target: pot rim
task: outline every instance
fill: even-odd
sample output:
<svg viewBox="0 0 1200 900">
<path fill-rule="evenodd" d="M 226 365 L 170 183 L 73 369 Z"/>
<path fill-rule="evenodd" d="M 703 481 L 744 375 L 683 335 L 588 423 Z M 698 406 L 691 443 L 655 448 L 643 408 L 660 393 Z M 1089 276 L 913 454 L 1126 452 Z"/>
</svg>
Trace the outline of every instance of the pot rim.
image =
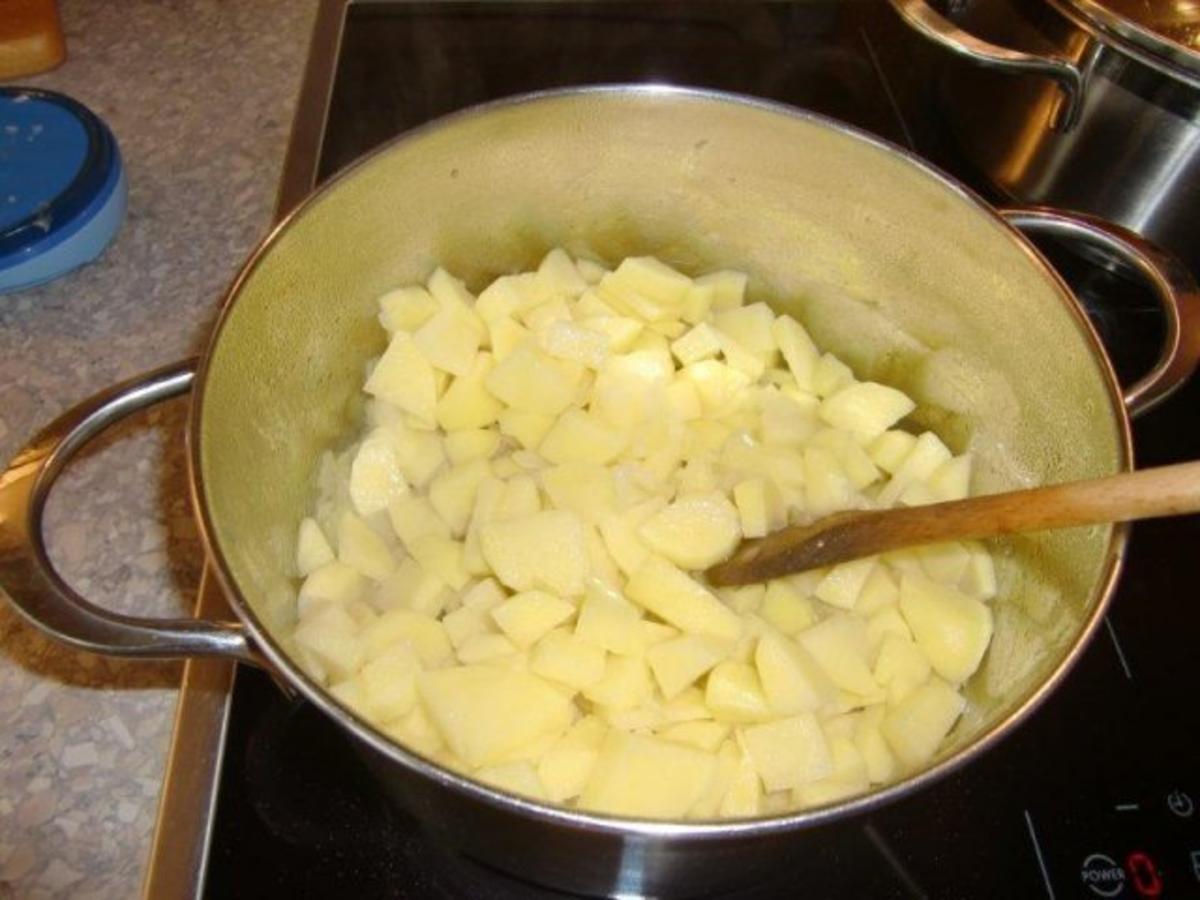
<svg viewBox="0 0 1200 900">
<path fill-rule="evenodd" d="M 229 603 L 274 671 L 345 730 L 381 755 L 419 775 L 488 805 L 529 816 L 546 823 L 594 832 L 651 838 L 675 837 L 702 841 L 780 835 L 873 810 L 913 793 L 950 774 L 990 748 L 1024 722 L 1062 682 L 1093 638 L 1109 605 L 1124 558 L 1129 529 L 1127 524 L 1113 524 L 1091 610 L 1072 644 L 1048 676 L 1027 693 L 1008 715 L 958 750 L 906 778 L 860 796 L 803 811 L 754 818 L 682 821 L 620 817 L 567 809 L 501 791 L 444 768 L 398 744 L 336 702 L 327 690 L 310 679 L 286 654 L 243 597 L 215 535 L 215 525 L 206 501 L 201 456 L 208 369 L 241 289 L 265 257 L 309 207 L 381 155 L 444 126 L 515 106 L 592 96 L 673 97 L 689 102 L 731 104 L 777 114 L 833 130 L 901 158 L 971 205 L 1006 233 L 1055 287 L 1100 368 L 1118 428 L 1121 472 L 1131 469 L 1133 457 L 1130 421 L 1112 365 L 1076 296 L 1038 250 L 979 195 L 916 154 L 881 137 L 827 116 L 786 104 L 725 91 L 653 83 L 615 84 L 550 89 L 514 95 L 456 111 L 408 130 L 363 155 L 332 176 L 286 215 L 252 252 L 225 292 L 218 318 L 199 363 L 187 427 L 189 486 L 204 545 Z"/>
</svg>

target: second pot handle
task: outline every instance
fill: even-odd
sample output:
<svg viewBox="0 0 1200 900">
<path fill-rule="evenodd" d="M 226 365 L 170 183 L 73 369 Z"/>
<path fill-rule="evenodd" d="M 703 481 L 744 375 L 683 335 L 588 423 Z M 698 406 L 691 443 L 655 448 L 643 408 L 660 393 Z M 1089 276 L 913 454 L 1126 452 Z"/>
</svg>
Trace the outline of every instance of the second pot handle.
<svg viewBox="0 0 1200 900">
<path fill-rule="evenodd" d="M 72 457 L 96 434 L 134 412 L 190 390 L 195 374 L 195 363 L 190 361 L 161 369 L 110 388 L 62 415 L 21 450 L 0 476 L 0 596 L 7 596 L 26 619 L 59 641 L 79 649 L 112 656 L 163 658 L 184 657 L 224 657 L 257 664 L 257 659 L 241 623 L 189 619 L 153 619 L 119 614 L 94 605 L 68 585 L 50 560 L 43 536 L 44 510 L 52 485 Z"/>
<path fill-rule="evenodd" d="M 1040 75 L 1054 80 L 1063 93 L 1063 102 L 1051 126 L 1057 131 L 1069 131 L 1078 122 L 1082 105 L 1084 75 L 1072 60 L 1056 55 L 1038 55 L 1015 50 L 991 43 L 962 30 L 932 7 L 926 0 L 889 0 L 893 8 L 909 26 L 927 39 L 982 67 L 1012 73 Z"/>
<path fill-rule="evenodd" d="M 1200 360 L 1200 289 L 1190 271 L 1177 259 L 1128 229 L 1092 215 L 1041 207 L 1002 209 L 999 213 L 1008 223 L 1024 232 L 1043 233 L 1101 247 L 1135 268 L 1150 284 L 1162 307 L 1166 320 L 1166 332 L 1162 351 L 1152 370 L 1124 391 L 1124 402 L 1131 416 L 1137 416 L 1155 407 L 1189 379 Z"/>
</svg>

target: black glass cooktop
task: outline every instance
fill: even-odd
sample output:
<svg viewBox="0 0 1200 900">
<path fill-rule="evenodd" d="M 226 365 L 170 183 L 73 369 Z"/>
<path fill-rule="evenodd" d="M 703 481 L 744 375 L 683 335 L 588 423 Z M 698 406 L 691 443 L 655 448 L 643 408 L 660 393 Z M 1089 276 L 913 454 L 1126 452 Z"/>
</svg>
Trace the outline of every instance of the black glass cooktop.
<svg viewBox="0 0 1200 900">
<path fill-rule="evenodd" d="M 828 898 L 993 898 L 1200 897 L 1200 758 L 1194 736 L 1200 729 L 1195 645 L 1200 638 L 1200 609 L 1196 589 L 1200 518 L 1137 524 L 1112 614 L 1074 672 L 1036 715 L 992 753 L 926 791 L 871 815 L 825 828 L 800 846 L 784 881 L 750 887 L 738 896 Z M 447 112 L 494 97 L 561 85 L 623 81 L 655 81 L 721 88 L 789 102 L 854 123 L 925 155 L 971 184 L 973 178 L 941 136 L 935 61 L 880 2 L 493 2 L 377 3 L 350 7 L 321 157 L 321 178 L 402 130 Z M 425 837 L 415 822 L 385 801 L 343 736 L 307 704 L 290 704 L 263 674 L 242 668 L 237 677 L 205 887 L 207 897 L 465 898 L 495 900 L 557 896 L 464 859 Z M 1046 248 L 1088 304 L 1126 377 L 1146 367 L 1163 327 L 1150 297 L 1119 272 L 1102 272 L 1068 247 Z M 1136 423 L 1138 462 L 1145 466 L 1200 457 L 1200 381 L 1194 381 L 1167 404 Z"/>
</svg>

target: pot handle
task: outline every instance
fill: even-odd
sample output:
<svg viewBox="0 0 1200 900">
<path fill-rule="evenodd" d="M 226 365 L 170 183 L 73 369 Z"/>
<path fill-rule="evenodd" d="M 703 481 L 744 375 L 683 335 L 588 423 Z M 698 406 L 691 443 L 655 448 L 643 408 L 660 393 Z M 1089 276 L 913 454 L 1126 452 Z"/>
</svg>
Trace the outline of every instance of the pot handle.
<svg viewBox="0 0 1200 900">
<path fill-rule="evenodd" d="M 1062 92 L 1064 101 L 1055 115 L 1052 126 L 1056 131 L 1068 132 L 1079 122 L 1085 77 L 1074 61 L 1059 55 L 1038 55 L 1002 47 L 974 36 L 958 27 L 923 0 L 889 0 L 893 8 L 910 27 L 927 39 L 982 67 L 1009 73 L 1040 75 L 1054 80 Z"/>
<path fill-rule="evenodd" d="M 1166 320 L 1164 345 L 1157 361 L 1149 373 L 1124 390 L 1124 402 L 1131 417 L 1141 415 L 1164 401 L 1192 375 L 1200 358 L 1200 289 L 1190 271 L 1177 259 L 1128 229 L 1091 215 L 1042 207 L 1001 209 L 1000 214 L 1008 223 L 1024 232 L 1039 232 L 1099 246 L 1128 263 L 1148 280 L 1162 307 Z"/>
<path fill-rule="evenodd" d="M 31 440 L 0 476 L 0 595 L 7 596 L 26 619 L 56 639 L 77 649 L 113 656 L 162 658 L 181 657 L 225 657 L 256 664 L 257 658 L 240 623 L 184 619 L 154 619 L 122 615 L 98 607 L 73 590 L 61 576 L 48 556 L 43 534 L 44 509 L 53 484 L 71 458 L 94 436 L 133 412 L 189 391 L 195 376 L 196 362 L 188 360 L 115 385 L 66 412 Z"/>
</svg>

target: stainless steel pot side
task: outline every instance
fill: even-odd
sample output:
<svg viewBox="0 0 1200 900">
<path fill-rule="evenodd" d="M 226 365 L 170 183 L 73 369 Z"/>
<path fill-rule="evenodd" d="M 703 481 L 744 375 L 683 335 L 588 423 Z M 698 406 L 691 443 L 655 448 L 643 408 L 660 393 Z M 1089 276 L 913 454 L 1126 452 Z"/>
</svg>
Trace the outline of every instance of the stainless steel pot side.
<svg viewBox="0 0 1200 900">
<path fill-rule="evenodd" d="M 1198 14 L 1181 12 L 1184 5 L 1158 2 L 1120 3 L 1110 0 L 954 0 L 952 19 L 944 17 L 925 0 L 889 0 L 910 27 L 963 61 L 944 72 L 943 88 L 947 122 L 966 156 L 1007 196 L 1018 202 L 1047 204 L 1092 213 L 1133 230 L 1178 256 L 1195 272 L 1200 272 L 1200 49 Z M 1152 24 L 1162 35 L 1120 11 L 1159 16 Z M 1191 17 L 1191 25 L 1171 21 L 1172 10 Z M 1170 37 L 1190 28 L 1191 44 Z"/>
<path fill-rule="evenodd" d="M 752 293 L 802 317 L 818 340 L 868 376 L 897 384 L 920 400 L 917 423 L 934 428 L 957 450 L 974 452 L 979 490 L 1110 473 L 1131 467 L 1129 414 L 1154 404 L 1186 378 L 1196 362 L 1198 296 L 1187 273 L 1131 235 L 1084 218 L 1037 210 L 999 214 L 945 176 L 883 141 L 811 113 L 730 95 L 652 86 L 613 86 L 530 95 L 467 110 L 399 137 L 323 187 L 264 241 L 234 282 L 204 358 L 115 388 L 62 417 L 18 455 L 0 482 L 0 582 L 26 618 L 82 650 L 133 656 L 218 655 L 266 665 L 353 736 L 383 785 L 430 829 L 477 858 L 532 880 L 583 893 L 694 894 L 803 865 L 804 834 L 819 840 L 819 826 L 907 795 L 977 756 L 1019 724 L 1062 679 L 1098 626 L 1112 591 L 1125 544 L 1125 528 L 1108 526 L 1013 539 L 996 545 L 1002 596 L 995 602 L 996 639 L 969 688 L 970 708 L 934 763 L 883 790 L 811 811 L 736 821 L 672 822 L 613 818 L 546 806 L 473 783 L 397 746 L 337 703 L 291 661 L 288 632 L 294 615 L 293 540 L 299 520 L 311 501 L 317 455 L 356 428 L 363 362 L 384 343 L 374 318 L 374 300 L 386 288 L 425 277 L 438 262 L 478 287 L 495 274 L 530 267 L 553 245 L 612 261 L 633 253 L 654 253 L 690 272 L 735 265 L 752 274 Z M 89 604 L 58 577 L 41 540 L 42 511 L 51 483 L 74 452 L 103 426 L 142 406 L 190 389 L 194 393 L 188 432 L 194 501 L 211 556 L 238 622 L 157 622 L 115 615 Z M 1117 250 L 1152 279 L 1167 310 L 1169 336 L 1157 368 L 1123 396 L 1100 344 L 1073 296 L 1016 228 L 1053 230 Z"/>
</svg>

